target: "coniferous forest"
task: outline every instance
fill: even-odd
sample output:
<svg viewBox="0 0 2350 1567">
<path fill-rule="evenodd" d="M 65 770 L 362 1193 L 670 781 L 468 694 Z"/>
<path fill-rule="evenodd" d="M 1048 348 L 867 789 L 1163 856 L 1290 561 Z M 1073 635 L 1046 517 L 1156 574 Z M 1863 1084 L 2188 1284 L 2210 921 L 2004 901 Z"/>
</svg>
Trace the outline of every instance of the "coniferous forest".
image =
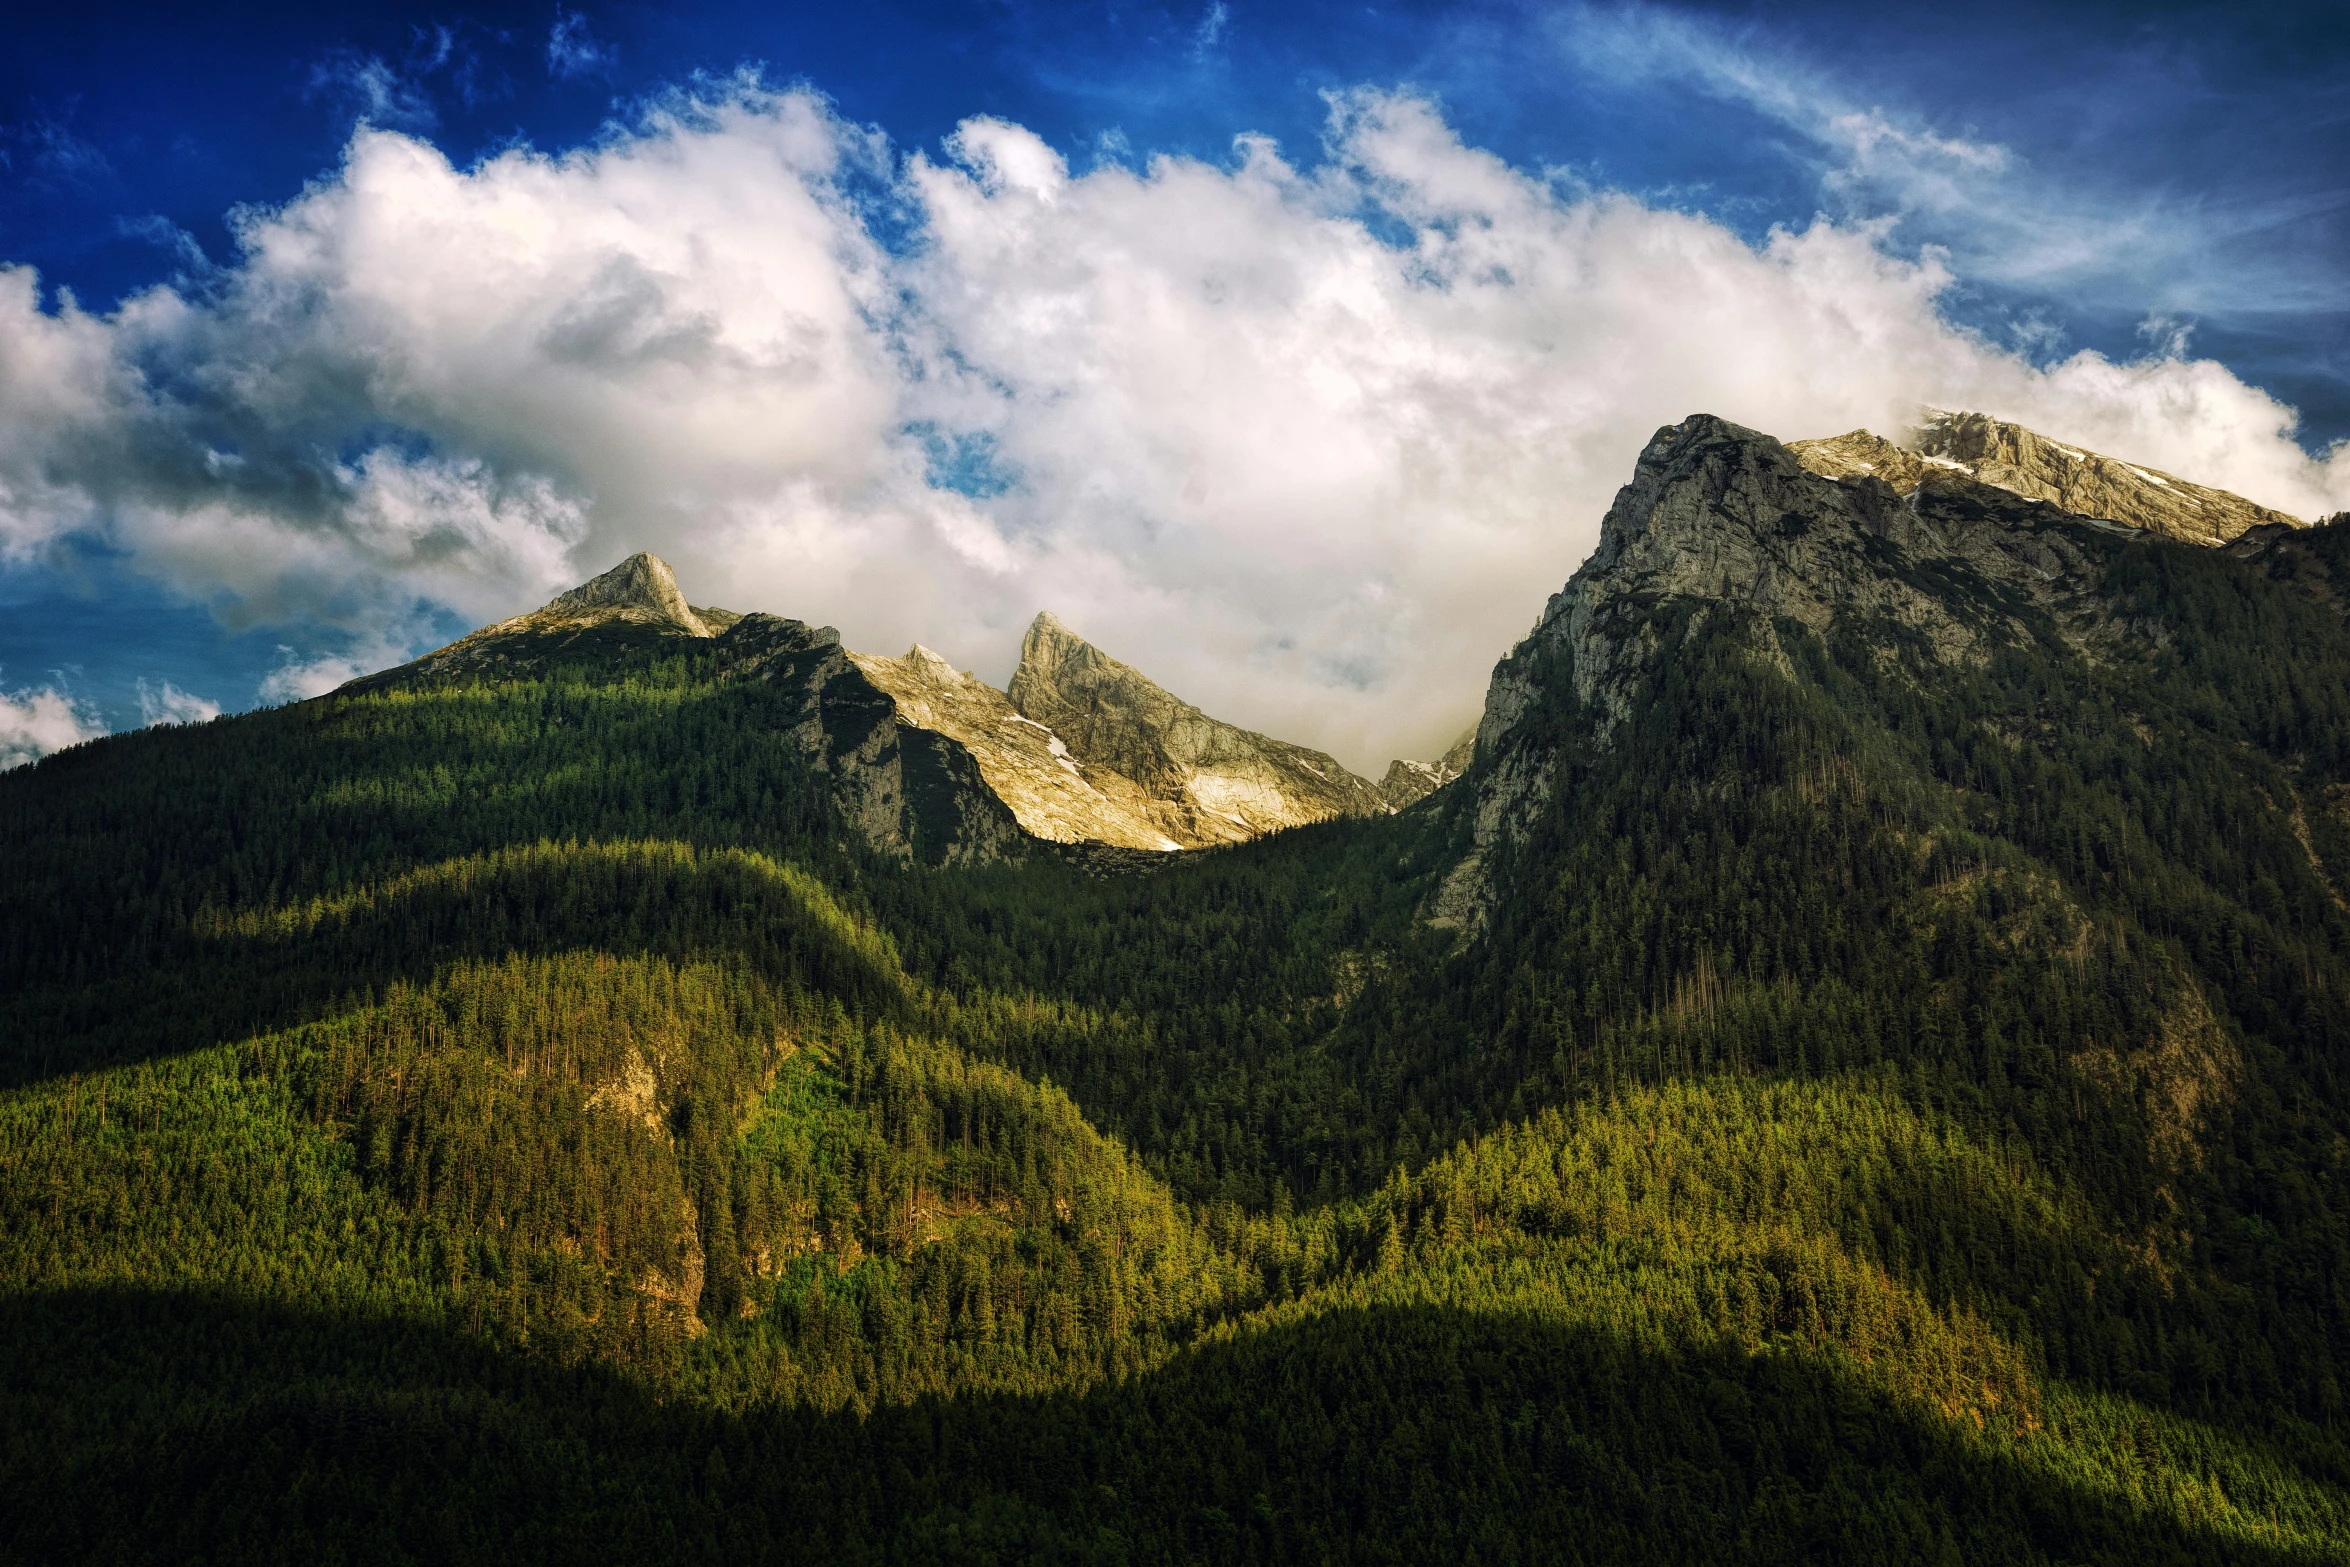
<svg viewBox="0 0 2350 1567">
<path fill-rule="evenodd" d="M 1891 618 L 1759 626 L 1736 608 L 1644 600 L 1642 673 L 1603 716 L 1564 668 L 1518 727 L 1557 760 L 1538 812 L 1487 864 L 1489 908 L 1471 923 L 1428 918 L 1467 846 L 1491 755 L 1412 809 L 1144 863 L 1039 843 L 980 864 L 881 850 L 850 830 L 774 684 L 723 677 L 717 649 L 614 634 L 507 676 L 476 670 L 81 746 L 0 778 L 0 1552 L 14 1561 L 326 1562 L 2344 1562 L 2350 1546 L 2350 632 L 2326 580 L 2350 581 L 2350 524 L 2279 560 L 2086 533 L 2118 633 L 2088 658 L 2049 629 L 1955 662 Z"/>
</svg>

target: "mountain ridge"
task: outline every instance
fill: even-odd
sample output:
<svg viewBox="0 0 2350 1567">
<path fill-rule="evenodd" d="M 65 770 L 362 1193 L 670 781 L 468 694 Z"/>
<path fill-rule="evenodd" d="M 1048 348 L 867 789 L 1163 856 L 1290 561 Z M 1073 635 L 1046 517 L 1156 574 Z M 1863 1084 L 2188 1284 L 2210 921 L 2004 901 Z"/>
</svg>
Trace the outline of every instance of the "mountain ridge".
<svg viewBox="0 0 2350 1567">
<path fill-rule="evenodd" d="M 942 805 L 936 780 L 953 773 L 973 775 L 1026 835 L 1048 842 L 1164 852 L 1226 845 L 1336 816 L 1380 814 L 1411 803 L 1459 774 L 1459 762 L 1393 764 L 1388 787 L 1372 785 L 1327 755 L 1215 720 L 1079 638 L 1046 611 L 1031 626 L 1011 685 L 1026 698 L 997 690 L 920 644 L 896 659 L 839 648 L 837 631 L 810 632 L 801 622 L 688 604 L 667 562 L 642 551 L 535 610 L 494 623 L 405 665 L 347 682 L 337 694 L 354 695 L 425 682 L 520 676 L 668 645 L 704 649 L 742 677 L 778 678 L 778 636 L 818 662 L 788 677 L 809 683 L 809 708 L 793 730 L 833 775 L 848 815 L 879 846 L 913 853 L 907 789 L 893 747 L 830 734 L 827 715 L 868 714 L 879 702 L 899 723 L 967 754 L 950 768 L 929 767 L 931 804 L 916 811 L 935 823 L 962 819 L 978 836 L 931 844 L 925 852 L 955 858 L 1007 853 L 1004 833 L 976 826 L 993 808 Z M 1052 713 L 1069 737 L 1026 708 Z"/>
<path fill-rule="evenodd" d="M 2097 657 L 2134 637 L 2097 591 L 2116 548 L 2207 539 L 2068 511 L 2055 501 L 1937 463 L 1865 433 L 1787 444 L 1707 414 L 1658 430 L 1602 520 L 1599 543 L 1519 644 L 1496 667 L 1477 735 L 1477 755 L 1489 759 L 1475 786 L 1472 844 L 1431 909 L 1443 925 L 1476 929 L 1492 895 L 1483 868 L 1494 850 L 1521 837 L 1550 790 L 1556 755 L 1513 738 L 1522 720 L 1541 705 L 1546 681 L 1563 673 L 1579 702 L 1594 711 L 1594 744 L 1630 716 L 1626 693 L 1657 652 L 1652 622 L 1633 607 L 1657 600 L 1687 602 L 1698 616 L 1728 612 L 1745 618 L 1747 644 L 1769 665 L 1791 669 L 1789 649 L 1771 624 L 1782 617 L 1822 634 L 1842 615 L 1887 621 L 1920 638 L 1946 666 L 1980 665 L 1998 647 L 2047 639 Z M 2288 519 L 2245 523 L 2246 552 L 2256 555 L 2307 526 Z"/>
<path fill-rule="evenodd" d="M 2073 515 L 2104 520 L 2195 543 L 2219 546 L 2258 526 L 2308 526 L 2304 521 L 2227 492 L 2050 439 L 2026 428 L 1979 413 L 1928 409 L 1906 446 L 1859 429 L 1837 437 L 1789 442 L 1789 449 L 1807 467 L 1827 478 L 1877 477 L 1905 496 L 1925 485 L 1970 481 L 2050 503 Z"/>
</svg>

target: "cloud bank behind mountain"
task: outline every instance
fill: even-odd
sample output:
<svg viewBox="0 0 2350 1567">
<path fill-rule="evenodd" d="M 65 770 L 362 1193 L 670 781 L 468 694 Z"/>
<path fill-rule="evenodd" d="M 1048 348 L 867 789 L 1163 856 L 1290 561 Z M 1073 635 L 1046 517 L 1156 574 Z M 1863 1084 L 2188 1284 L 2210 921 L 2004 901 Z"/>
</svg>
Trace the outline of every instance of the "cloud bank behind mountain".
<svg viewBox="0 0 2350 1567">
<path fill-rule="evenodd" d="M 2133 364 L 2086 354 L 2041 367 L 1946 320 L 1953 277 L 1941 252 L 1898 253 L 1882 223 L 1826 216 L 1750 244 L 1717 222 L 1506 162 L 1465 143 L 1428 99 L 1369 89 L 1332 97 L 1324 141 L 1304 152 L 1242 137 L 1226 161 L 1106 162 L 1082 173 L 1018 124 L 975 118 L 936 154 L 902 152 L 814 96 L 740 77 L 671 96 L 590 147 L 555 157 L 519 147 L 459 169 L 419 135 L 362 127 L 339 166 L 284 205 L 239 216 L 240 259 L 87 315 L 25 270 L 0 271 L 0 553 L 23 562 L 96 546 L 209 605 L 227 625 L 328 628 L 331 638 L 271 676 L 269 698 L 301 696 L 429 645 L 440 611 L 479 623 L 529 607 L 640 547 L 670 558 L 693 599 L 838 624 L 851 646 L 892 653 L 918 639 L 1000 684 L 1039 607 L 1211 712 L 1378 769 L 1389 755 L 1434 755 L 1474 713 L 1487 671 L 1591 547 L 1605 505 L 1651 431 L 1700 409 L 1789 438 L 1904 425 L 1920 402 L 1979 409 L 2310 518 L 2350 505 L 2350 453 L 2314 459 L 2295 442 L 2292 410 L 2176 342 Z"/>
</svg>

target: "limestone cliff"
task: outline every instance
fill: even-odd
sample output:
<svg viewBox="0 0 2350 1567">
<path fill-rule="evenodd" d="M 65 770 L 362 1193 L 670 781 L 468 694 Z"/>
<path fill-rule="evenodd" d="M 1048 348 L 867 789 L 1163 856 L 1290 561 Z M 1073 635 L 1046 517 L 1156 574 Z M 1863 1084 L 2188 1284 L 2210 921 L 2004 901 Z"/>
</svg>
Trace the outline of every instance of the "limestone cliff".
<svg viewBox="0 0 2350 1567">
<path fill-rule="evenodd" d="M 2301 526 L 2300 521 L 2227 492 L 2048 439 L 2028 429 L 1978 413 L 1929 410 L 1907 448 L 1861 429 L 1841 436 L 1790 443 L 1789 448 L 1808 469 L 1829 478 L 1875 477 L 1908 495 L 1923 485 L 1974 482 L 2052 504 L 2071 514 L 2107 520 L 2195 543 L 2221 545 L 2258 526 Z"/>
<path fill-rule="evenodd" d="M 706 637 L 714 634 L 686 602 L 666 561 L 641 551 L 610 570 L 555 598 L 540 610 L 493 627 L 492 631 L 510 628 L 554 629 L 624 621 L 673 627 L 690 635 Z"/>
<path fill-rule="evenodd" d="M 1046 612 L 1029 627 L 1008 695 L 1021 715 L 1053 732 L 1089 781 L 1111 773 L 1134 784 L 1151 827 L 1183 848 L 1239 842 L 1281 829 L 1343 815 L 1380 815 L 1391 809 L 1376 787 L 1326 755 L 1213 719 L 1087 642 Z"/>
<path fill-rule="evenodd" d="M 970 751 L 953 737 L 909 720 L 898 697 L 869 677 L 832 628 L 811 628 L 798 621 L 755 612 L 738 618 L 713 648 L 720 679 L 764 681 L 782 699 L 783 731 L 819 774 L 829 777 L 834 800 L 844 819 L 877 849 L 931 863 L 972 863 L 1018 856 L 1028 841 L 1015 814 L 994 791 Z"/>
</svg>

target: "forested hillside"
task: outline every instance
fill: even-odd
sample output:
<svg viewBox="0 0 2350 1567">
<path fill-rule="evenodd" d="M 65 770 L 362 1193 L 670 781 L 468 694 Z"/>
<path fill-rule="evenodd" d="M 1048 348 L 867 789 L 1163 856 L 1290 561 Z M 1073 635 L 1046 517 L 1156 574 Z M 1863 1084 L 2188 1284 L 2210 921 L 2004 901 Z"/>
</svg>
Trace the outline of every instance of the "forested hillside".
<svg viewBox="0 0 2350 1567">
<path fill-rule="evenodd" d="M 2350 522 L 2220 553 L 1951 487 L 1914 496 L 1809 474 L 1767 437 L 1698 420 L 1659 433 L 1593 559 L 1499 673 L 1471 772 L 1406 811 L 1166 858 L 1025 843 L 986 863 L 941 863 L 860 830 L 796 730 L 808 697 L 708 641 L 583 636 L 531 667 L 464 670 L 75 749 L 0 778 L 0 1545 L 14 1560 L 1861 1561 L 2341 1562 L 2350 1542 L 2350 633 L 2329 575 L 2350 569 Z"/>
</svg>

